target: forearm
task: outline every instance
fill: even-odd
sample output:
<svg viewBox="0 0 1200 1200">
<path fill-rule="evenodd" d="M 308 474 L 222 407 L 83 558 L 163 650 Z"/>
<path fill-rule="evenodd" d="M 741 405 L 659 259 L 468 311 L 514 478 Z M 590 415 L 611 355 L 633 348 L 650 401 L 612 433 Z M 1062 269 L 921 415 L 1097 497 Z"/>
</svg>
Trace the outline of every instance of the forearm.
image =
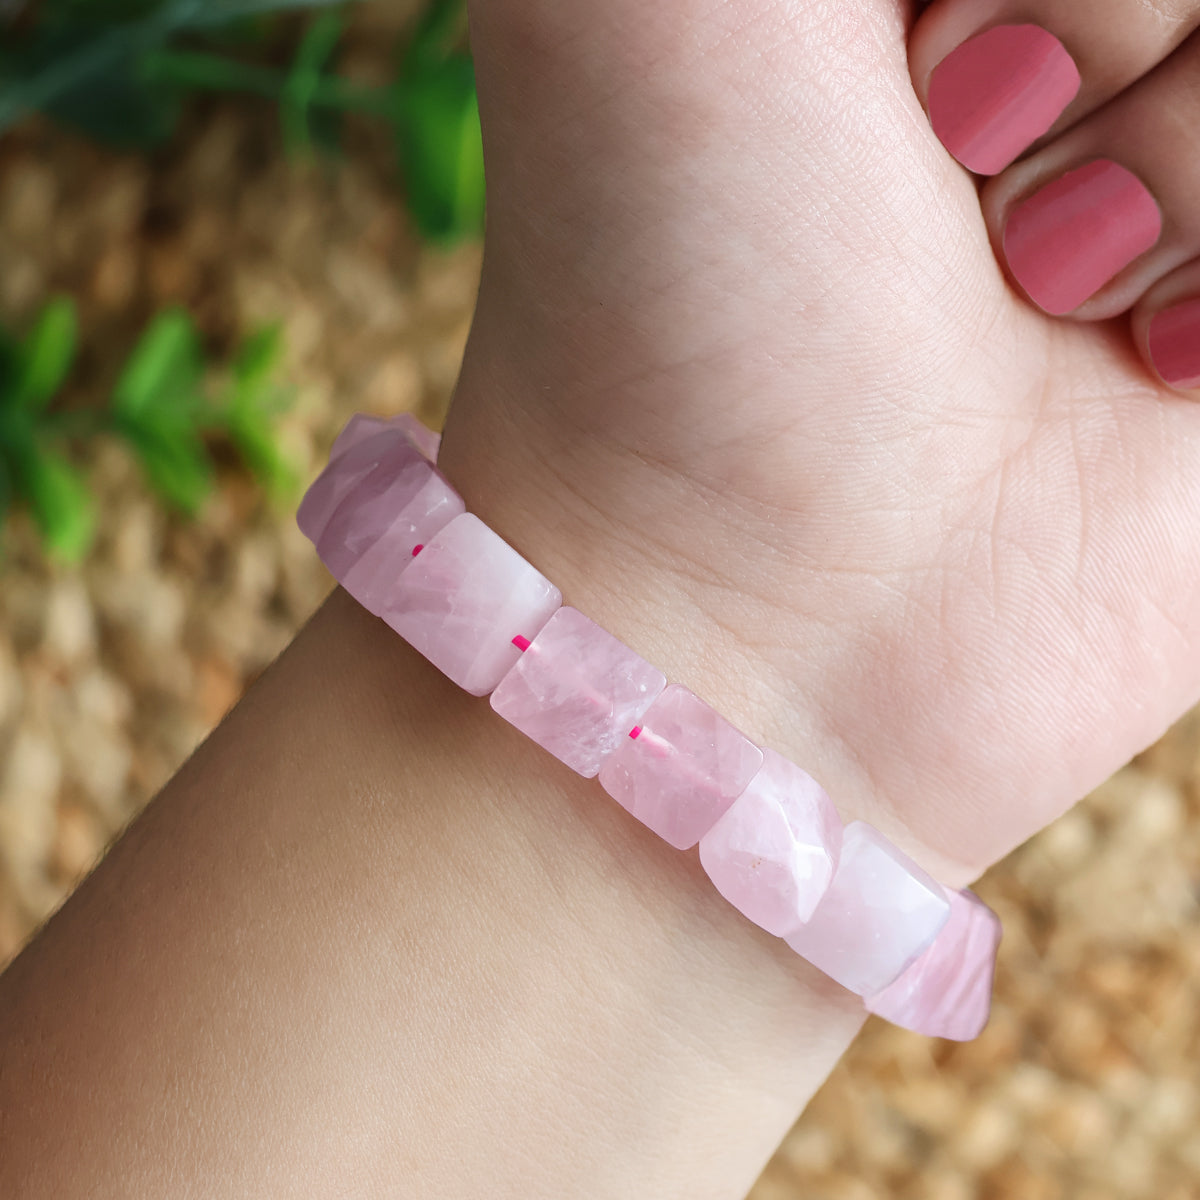
<svg viewBox="0 0 1200 1200">
<path fill-rule="evenodd" d="M 19 1196 L 288 1195 L 740 1196 L 853 1035 L 860 1007 L 739 916 L 709 887 L 694 856 L 671 851 L 604 797 L 448 682 L 339 592 L 212 737 L 0 983 L 0 1194 Z"/>
</svg>

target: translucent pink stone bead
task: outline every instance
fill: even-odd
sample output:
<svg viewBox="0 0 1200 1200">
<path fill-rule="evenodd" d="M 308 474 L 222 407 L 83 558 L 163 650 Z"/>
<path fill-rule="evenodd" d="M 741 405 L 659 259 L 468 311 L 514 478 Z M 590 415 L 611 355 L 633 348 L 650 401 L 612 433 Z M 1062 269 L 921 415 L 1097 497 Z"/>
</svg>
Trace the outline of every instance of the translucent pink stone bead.
<svg viewBox="0 0 1200 1200">
<path fill-rule="evenodd" d="M 330 452 L 329 461 L 333 462 L 354 447 L 375 436 L 389 426 L 389 420 L 383 418 L 361 413 L 355 413 L 350 418 L 335 440 Z"/>
<path fill-rule="evenodd" d="M 665 676 L 605 630 L 572 608 L 563 607 L 552 617 L 492 694 L 491 705 L 500 715 L 584 777 L 594 777 L 609 754 L 627 736 L 665 686 Z"/>
<path fill-rule="evenodd" d="M 561 604 L 560 591 L 474 515 L 458 515 L 427 544 L 399 576 L 380 614 L 386 622 L 453 681 L 475 696 L 490 693 L 522 655 L 513 642 L 513 637 L 534 638 Z"/>
<path fill-rule="evenodd" d="M 599 781 L 606 791 L 633 815 L 678 850 L 693 847 L 741 793 L 763 762 L 763 752 L 685 687 L 670 684 L 641 717 L 639 736 L 622 738 L 600 768 Z"/>
<path fill-rule="evenodd" d="M 401 439 L 382 457 L 376 468 L 355 482 L 339 504 L 317 540 L 317 552 L 333 576 L 369 611 L 378 616 L 400 573 L 410 565 L 415 548 L 432 540 L 451 520 L 465 512 L 465 504 L 449 484 L 407 439 Z"/>
<path fill-rule="evenodd" d="M 996 915 L 970 892 L 950 892 L 950 918 L 932 944 L 887 988 L 866 998 L 867 1009 L 895 1024 L 927 1036 L 966 1041 L 976 1038 L 986 1025 L 990 1012 L 995 959 L 1002 931 Z"/>
<path fill-rule="evenodd" d="M 762 769 L 699 843 L 700 862 L 719 892 L 749 919 L 776 936 L 788 936 L 810 919 L 829 887 L 841 852 L 843 826 L 833 803 L 821 787 L 799 767 L 770 750 L 765 750 Z"/>
<path fill-rule="evenodd" d="M 432 463 L 436 463 L 440 447 L 441 435 L 426 426 L 411 413 L 401 413 L 391 419 L 390 424 L 408 437 L 422 454 Z"/>
<path fill-rule="evenodd" d="M 394 429 L 407 437 L 430 462 L 436 462 L 441 436 L 430 429 L 410 413 L 403 413 L 390 418 L 382 418 L 356 412 L 349 420 L 335 441 L 330 454 L 331 462 L 355 446 L 386 428 Z"/>
<path fill-rule="evenodd" d="M 951 905 L 942 887 L 875 829 L 864 822 L 853 822 L 844 831 L 841 855 L 829 888 L 807 924 L 786 938 L 788 945 L 845 988 L 861 996 L 876 994 L 892 983 L 929 946 L 948 920 Z"/>
<path fill-rule="evenodd" d="M 362 414 L 354 414 L 340 433 L 333 446 L 329 463 L 309 488 L 298 509 L 297 522 L 303 533 L 315 544 L 342 500 L 355 484 L 377 469 L 382 459 L 393 452 L 397 445 L 411 444 L 430 462 L 435 461 L 440 438 L 409 413 L 387 420 Z"/>
<path fill-rule="evenodd" d="M 408 445 L 408 441 L 401 431 L 386 428 L 381 430 L 365 432 L 336 458 L 330 462 L 308 489 L 297 511 L 297 522 L 303 533 L 315 544 L 341 501 L 355 484 L 376 470 L 382 460 L 395 451 L 396 447 Z M 360 425 L 360 430 L 366 430 L 366 425 Z"/>
</svg>

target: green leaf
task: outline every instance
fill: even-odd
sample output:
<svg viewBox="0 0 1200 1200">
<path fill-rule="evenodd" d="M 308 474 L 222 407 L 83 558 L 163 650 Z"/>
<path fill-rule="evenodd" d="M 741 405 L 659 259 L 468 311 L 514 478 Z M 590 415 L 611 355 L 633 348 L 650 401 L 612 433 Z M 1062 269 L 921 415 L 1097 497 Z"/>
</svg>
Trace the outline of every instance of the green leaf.
<svg viewBox="0 0 1200 1200">
<path fill-rule="evenodd" d="M 21 465 L 29 456 L 29 449 L 35 447 L 31 416 L 27 413 L 10 406 L 0 405 L 0 520 L 6 515 L 11 506 L 17 502 L 21 489 Z"/>
<path fill-rule="evenodd" d="M 336 12 L 324 12 L 315 18 L 306 31 L 285 82 L 280 100 L 280 113 L 285 145 L 291 154 L 311 151 L 310 111 L 315 94 L 321 82 L 322 70 L 335 50 L 343 32 L 343 22 Z"/>
<path fill-rule="evenodd" d="M 438 240 L 456 240 L 480 235 L 484 227 L 485 197 L 482 141 L 472 65 L 469 59 L 457 56 L 437 66 L 426 68 L 401 80 L 399 87 L 397 132 L 409 206 L 418 228 L 425 236 Z"/>
<path fill-rule="evenodd" d="M 281 362 L 283 351 L 282 327 L 277 323 L 255 329 L 242 341 L 235 354 L 232 365 L 232 372 L 239 389 L 258 389 L 267 384 Z"/>
<path fill-rule="evenodd" d="M 0 48 L 0 131 L 36 111 L 47 111 L 73 121 L 86 121 L 88 129 L 120 137 L 119 113 L 132 123 L 125 131 L 124 144 L 143 144 L 161 135 L 174 119 L 174 101 L 169 93 L 152 88 L 136 69 L 137 59 L 182 31 L 213 29 L 286 10 L 324 8 L 336 0 L 163 0 L 157 3 L 96 4 L 74 3 L 42 3 L 32 32 L 10 38 Z M 96 112 L 89 111 L 89 97 L 96 98 Z M 163 111 L 155 115 L 153 103 L 155 96 Z"/>
<path fill-rule="evenodd" d="M 203 370 L 198 338 L 190 317 L 181 309 L 167 309 L 156 316 L 136 346 L 113 391 L 113 428 L 128 440 L 137 453 L 152 487 L 169 503 L 188 513 L 195 513 L 213 486 L 209 459 L 196 427 L 202 404 L 200 388 Z"/>
<path fill-rule="evenodd" d="M 0 327 L 0 412 L 13 404 L 14 389 L 23 368 L 24 351 L 20 343 L 7 331 Z"/>
<path fill-rule="evenodd" d="M 65 297 L 50 300 L 43 308 L 34 327 L 21 348 L 18 371 L 9 400 L 13 406 L 39 412 L 45 408 L 62 386 L 75 357 L 77 336 L 77 317 L 73 301 Z"/>
<path fill-rule="evenodd" d="M 156 14 L 142 22 L 111 26 L 81 21 L 74 23 L 45 20 L 27 37 L 15 39 L 0 50 L 0 131 L 35 111 L 53 111 L 56 105 L 64 105 L 64 113 L 78 112 L 98 80 L 108 79 L 110 88 L 130 76 L 133 56 L 161 42 L 170 27 Z"/>
<path fill-rule="evenodd" d="M 81 132 L 96 141 L 118 149 L 148 150 L 163 144 L 173 136 L 183 109 L 179 90 L 149 78 L 140 71 L 137 58 L 131 57 L 114 65 L 112 69 L 89 79 L 85 85 L 67 90 L 44 106 L 44 111 L 52 118 Z"/>
<path fill-rule="evenodd" d="M 203 443 L 196 432 L 187 423 L 171 419 L 169 414 L 156 414 L 148 419 L 142 417 L 134 424 L 118 419 L 114 429 L 128 441 L 137 454 L 149 482 L 155 491 L 170 504 L 190 515 L 196 513 L 213 488 L 211 467 Z"/>
<path fill-rule="evenodd" d="M 64 22 L 73 21 L 103 22 L 107 24 L 142 19 L 161 9 L 168 7 L 174 0 L 40 0 L 39 18 L 44 21 Z"/>
<path fill-rule="evenodd" d="M 79 559 L 91 544 L 95 521 L 92 499 L 80 474 L 63 458 L 40 447 L 22 463 L 21 491 L 28 502 L 48 549 L 61 558 L 73 561 Z"/>
<path fill-rule="evenodd" d="M 196 392 L 201 376 L 202 366 L 198 340 L 190 317 L 183 310 L 172 308 L 163 311 L 156 316 L 136 346 L 116 384 L 113 394 L 113 409 L 124 421 L 136 424 L 155 409 L 172 406 L 179 411 L 194 409 Z"/>
<path fill-rule="evenodd" d="M 241 412 L 233 415 L 229 423 L 229 435 L 245 463 L 273 500 L 283 502 L 293 499 L 298 491 L 301 477 L 298 467 L 284 454 L 268 421 L 261 416 L 250 412 Z"/>
<path fill-rule="evenodd" d="M 10 468 L 3 455 L 0 455 L 0 527 L 6 521 L 14 500 L 14 491 Z"/>
<path fill-rule="evenodd" d="M 170 87 L 178 91 L 195 91 L 239 92 L 271 99 L 278 97 L 283 75 L 274 68 L 260 66 L 213 53 L 174 49 L 154 49 L 142 54 L 138 61 L 138 73 L 149 85 Z"/>
<path fill-rule="evenodd" d="M 420 70 L 423 64 L 439 64 L 454 56 L 456 43 L 464 32 L 466 24 L 466 0 L 431 0 L 426 6 L 407 49 L 403 63 L 403 73 Z"/>
<path fill-rule="evenodd" d="M 294 498 L 300 482 L 300 470 L 281 450 L 271 422 L 272 415 L 284 409 L 292 397 L 290 391 L 275 384 L 272 377 L 281 360 L 283 347 L 281 328 L 276 325 L 256 330 L 248 336 L 239 348 L 232 364 L 232 382 L 228 400 L 223 410 L 226 431 L 248 467 L 275 501 L 288 501 Z"/>
<path fill-rule="evenodd" d="M 286 11 L 318 9 L 340 4 L 344 0 L 205 0 L 204 6 L 189 17 L 187 24 L 193 28 L 205 28 Z"/>
<path fill-rule="evenodd" d="M 392 117 L 396 130 L 409 208 L 421 234 L 434 240 L 451 241 L 477 236 L 483 231 L 485 200 L 482 142 L 473 67 L 470 57 L 457 48 L 465 29 L 465 0 L 432 0 L 427 9 L 404 56 L 392 96 Z"/>
</svg>

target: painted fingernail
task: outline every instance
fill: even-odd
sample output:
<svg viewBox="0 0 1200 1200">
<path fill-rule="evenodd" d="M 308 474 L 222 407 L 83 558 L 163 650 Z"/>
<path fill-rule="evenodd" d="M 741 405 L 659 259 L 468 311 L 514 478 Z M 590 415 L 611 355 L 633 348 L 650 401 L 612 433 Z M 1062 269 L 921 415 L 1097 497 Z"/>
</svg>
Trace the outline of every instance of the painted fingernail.
<svg viewBox="0 0 1200 1200">
<path fill-rule="evenodd" d="M 939 64 L 930 77 L 928 101 L 930 121 L 937 136 L 959 162 L 978 174 L 993 175 L 1004 169 L 1049 129 L 1077 95 L 1082 78 L 1071 56 L 1058 39 L 1041 27 L 1029 24 L 996 26 L 962 44 Z"/>
<path fill-rule="evenodd" d="M 1097 160 L 1066 174 L 1038 191 L 1011 212 L 1004 233 L 1004 251 L 1012 274 L 1034 303 L 1053 316 L 1072 312 L 1142 254 L 1155 246 L 1162 232 L 1162 216 L 1156 201 L 1142 182 L 1127 169 L 1109 160 Z"/>
<path fill-rule="evenodd" d="M 1174 387 L 1187 390 L 1200 388 L 1200 299 L 1194 299 L 1161 311 L 1151 321 L 1148 338 L 1149 350 L 1154 367 L 1165 382 Z"/>
</svg>

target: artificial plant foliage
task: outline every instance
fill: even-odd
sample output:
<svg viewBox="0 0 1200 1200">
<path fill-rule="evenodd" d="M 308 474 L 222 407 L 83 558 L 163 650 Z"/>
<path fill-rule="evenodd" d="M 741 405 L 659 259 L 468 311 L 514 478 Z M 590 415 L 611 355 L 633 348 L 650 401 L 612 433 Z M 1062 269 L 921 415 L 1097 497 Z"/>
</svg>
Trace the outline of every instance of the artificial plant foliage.
<svg viewBox="0 0 1200 1200">
<path fill-rule="evenodd" d="M 430 0 L 411 34 L 395 47 L 393 77 L 381 86 L 363 86 L 336 72 L 346 5 L 316 0 L 0 0 L 0 133 L 35 112 L 62 121 L 105 143 L 146 150 L 171 138 L 190 96 L 199 91 L 237 93 L 277 105 L 285 148 L 294 155 L 335 144 L 344 113 L 385 123 L 393 137 L 410 211 L 420 234 L 444 242 L 480 234 L 484 217 L 483 161 L 473 67 L 465 46 L 465 0 Z M 47 304 L 24 340 L 0 332 L 0 518 L 11 505 L 28 507 L 52 553 L 77 559 L 90 543 L 94 524 L 91 494 L 70 456 L 80 440 L 101 433 L 119 436 L 134 450 L 154 491 L 182 511 L 195 512 L 212 487 L 211 435 L 226 438 L 271 495 L 283 498 L 293 495 L 299 475 L 280 448 L 273 426 L 288 397 L 275 381 L 282 346 L 278 329 L 251 333 L 220 372 L 207 363 L 195 328 L 185 312 L 170 309 L 156 316 L 132 351 L 103 406 L 64 408 L 60 398 L 75 357 L 77 332 L 74 304 L 61 298 Z M 282 35 L 293 48 L 288 66 L 279 67 L 279 17 L 290 13 L 303 19 L 282 26 Z"/>
<path fill-rule="evenodd" d="M 65 381 L 76 353 L 77 327 L 74 305 L 61 297 L 47 303 L 24 342 L 5 337 L 0 385 L 0 501 L 6 511 L 12 503 L 23 501 L 29 506 L 50 550 L 63 557 L 77 557 L 90 542 L 93 526 L 92 510 L 83 482 L 46 434 L 48 408 Z"/>
<path fill-rule="evenodd" d="M 18 5 L 7 29 L 0 14 L 0 132 L 37 111 L 75 127 L 95 139 L 124 148 L 147 149 L 165 142 L 174 132 L 188 96 L 199 90 L 250 94 L 277 103 L 285 145 L 292 154 L 335 141 L 342 113 L 352 112 L 385 122 L 392 128 L 409 208 L 420 233 L 441 242 L 476 236 L 482 231 L 484 206 L 483 161 L 473 68 L 464 47 L 465 0 L 431 0 L 411 37 L 395 51 L 396 70 L 391 81 L 380 87 L 362 87 L 332 70 L 343 29 L 340 6 L 329 0 L 42 0 L 39 4 Z M 287 12 L 317 10 L 299 41 L 290 67 L 284 69 L 246 57 L 273 17 Z"/>
<path fill-rule="evenodd" d="M 405 54 L 393 95 L 393 122 L 399 144 L 401 162 L 407 184 L 410 210 L 425 235 L 442 239 L 483 229 L 485 200 L 482 143 L 473 66 L 469 56 L 458 49 L 463 11 L 461 0 L 438 0 L 429 6 Z"/>
<path fill-rule="evenodd" d="M 290 394 L 277 382 L 283 346 L 278 328 L 257 329 L 244 340 L 223 369 L 206 362 L 194 323 L 182 309 L 168 309 L 155 316 L 129 354 L 104 405 L 66 410 L 58 401 L 76 356 L 76 313 L 71 301 L 61 298 L 48 302 L 24 340 L 0 336 L 0 505 L 28 507 L 50 553 L 70 561 L 83 555 L 91 543 L 95 508 L 83 474 L 70 462 L 69 449 L 81 439 L 107 433 L 125 441 L 135 453 L 151 486 L 164 500 L 181 511 L 195 513 L 213 487 L 213 469 L 207 443 L 213 435 L 227 438 L 268 493 L 281 501 L 293 498 L 299 473 L 280 448 L 274 425 Z"/>
</svg>

